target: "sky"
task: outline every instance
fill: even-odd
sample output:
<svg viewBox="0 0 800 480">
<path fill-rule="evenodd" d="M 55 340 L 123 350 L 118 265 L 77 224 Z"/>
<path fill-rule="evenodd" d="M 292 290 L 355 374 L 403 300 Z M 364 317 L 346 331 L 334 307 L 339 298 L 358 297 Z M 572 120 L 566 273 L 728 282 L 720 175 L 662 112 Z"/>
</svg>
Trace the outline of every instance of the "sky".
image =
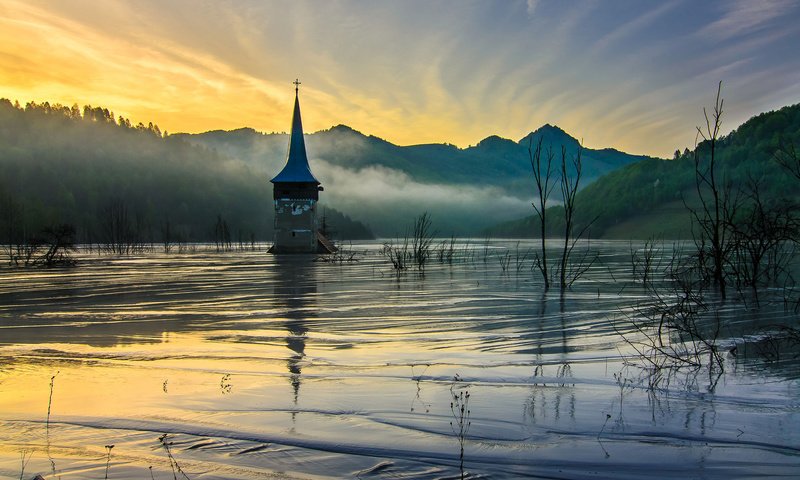
<svg viewBox="0 0 800 480">
<path fill-rule="evenodd" d="M 103 106 L 136 122 L 152 122 L 172 133 L 250 127 L 266 132 L 290 130 L 295 78 L 299 78 L 304 127 L 307 133 L 342 124 L 400 145 L 446 142 L 466 148 L 493 134 L 516 140 L 546 123 L 557 125 L 592 148 L 612 147 L 631 153 L 670 157 L 675 150 L 694 146 L 696 126 L 703 122 L 703 106 L 712 107 L 719 81 L 725 101 L 724 130 L 729 131 L 756 114 L 800 102 L 800 1 L 791 0 L 657 1 L 635 0 L 371 1 L 168 0 L 3 0 L 0 4 L 0 97 L 13 100 Z"/>
</svg>

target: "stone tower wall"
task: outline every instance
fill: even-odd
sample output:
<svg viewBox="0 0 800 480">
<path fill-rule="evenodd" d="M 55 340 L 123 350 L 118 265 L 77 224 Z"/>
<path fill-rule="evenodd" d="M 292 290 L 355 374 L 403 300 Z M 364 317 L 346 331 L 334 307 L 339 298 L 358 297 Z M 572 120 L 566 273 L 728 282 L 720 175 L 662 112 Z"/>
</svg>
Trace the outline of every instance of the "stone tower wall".
<svg viewBox="0 0 800 480">
<path fill-rule="evenodd" d="M 273 249 L 274 253 L 313 253 L 317 251 L 317 242 L 316 233 L 318 228 L 316 210 L 316 201 L 312 199 L 276 199 L 275 204 L 275 241 Z"/>
</svg>

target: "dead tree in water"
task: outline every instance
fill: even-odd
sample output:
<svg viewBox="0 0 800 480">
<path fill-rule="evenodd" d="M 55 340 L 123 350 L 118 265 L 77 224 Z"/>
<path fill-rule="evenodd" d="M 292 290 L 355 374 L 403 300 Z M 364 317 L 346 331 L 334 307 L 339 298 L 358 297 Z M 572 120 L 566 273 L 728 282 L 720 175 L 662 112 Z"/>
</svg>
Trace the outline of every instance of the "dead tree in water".
<svg viewBox="0 0 800 480">
<path fill-rule="evenodd" d="M 164 253 L 170 253 L 173 245 L 173 238 L 171 224 L 169 218 L 166 218 L 161 225 L 161 236 L 163 245 Z"/>
<path fill-rule="evenodd" d="M 214 240 L 217 253 L 218 252 L 232 251 L 232 242 L 230 230 L 228 226 L 227 221 L 223 219 L 221 215 L 218 215 L 214 230 Z"/>
<path fill-rule="evenodd" d="M 434 234 L 431 230 L 431 221 L 429 213 L 425 212 L 414 221 L 412 236 L 412 253 L 413 259 L 419 270 L 424 270 L 427 261 L 429 257 Z"/>
<path fill-rule="evenodd" d="M 113 198 L 99 211 L 99 220 L 103 241 L 103 249 L 109 253 L 121 255 L 126 255 L 132 253 L 135 245 L 135 233 L 131 221 L 126 203 L 122 200 L 118 198 Z"/>
<path fill-rule="evenodd" d="M 396 245 L 392 242 L 386 242 L 381 250 L 381 254 L 389 259 L 393 267 L 398 273 L 409 268 L 414 263 L 419 271 L 424 272 L 425 266 L 431 254 L 431 250 L 434 234 L 431 230 L 431 222 L 430 215 L 426 212 L 414 220 L 411 237 L 407 231 L 400 245 Z"/>
<path fill-rule="evenodd" d="M 70 257 L 71 252 L 75 250 L 75 246 L 74 242 L 76 230 L 74 226 L 69 224 L 63 224 L 56 226 L 47 228 L 42 231 L 42 238 L 41 243 L 48 248 L 35 262 L 35 264 L 48 267 L 59 266 L 72 266 L 76 262 Z"/>
<path fill-rule="evenodd" d="M 730 272 L 733 284 L 739 289 L 746 285 L 751 288 L 756 304 L 759 304 L 759 288 L 779 280 L 779 276 L 789 271 L 793 250 L 786 248 L 800 230 L 800 219 L 796 213 L 797 204 L 786 201 L 769 201 L 763 198 L 760 189 L 761 181 L 751 178 L 748 183 L 747 203 L 741 210 L 742 214 L 725 226 L 730 230 L 732 247 L 730 257 Z"/>
<path fill-rule="evenodd" d="M 579 146 L 578 152 L 570 160 L 575 173 L 574 178 L 567 173 L 567 156 L 566 147 L 562 145 L 561 152 L 561 170 L 560 187 L 564 204 L 564 219 L 565 223 L 564 236 L 564 243 L 560 263 L 560 289 L 564 290 L 572 285 L 594 263 L 596 256 L 590 260 L 588 258 L 589 250 L 577 264 L 571 266 L 571 271 L 567 272 L 570 265 L 570 258 L 578 241 L 582 238 L 587 229 L 594 223 L 596 217 L 585 225 L 578 234 L 574 236 L 574 219 L 576 200 L 582 169 L 582 146 Z"/>
<path fill-rule="evenodd" d="M 528 152 L 538 195 L 538 206 L 537 202 L 531 203 L 539 219 L 540 227 L 541 246 L 542 250 L 541 256 L 536 260 L 537 266 L 543 277 L 545 290 L 549 289 L 550 285 L 550 281 L 548 270 L 546 247 L 546 212 L 547 202 L 550 195 L 555 184 L 555 179 L 552 178 L 552 161 L 554 157 L 552 146 L 548 147 L 546 154 L 546 166 L 543 166 L 542 157 L 542 145 L 543 137 L 540 137 L 536 148 L 533 152 L 529 142 Z"/>
<path fill-rule="evenodd" d="M 721 129 L 724 101 L 721 97 L 721 81 L 719 85 L 713 110 L 710 114 L 704 107 L 705 128 L 696 127 L 697 132 L 696 139 L 702 139 L 705 143 L 696 146 L 694 154 L 695 176 L 695 188 L 700 203 L 699 208 L 687 207 L 700 231 L 695 236 L 695 242 L 697 246 L 699 267 L 704 271 L 709 271 L 712 281 L 717 287 L 722 298 L 726 299 L 726 284 L 725 267 L 732 250 L 729 225 L 729 220 L 735 218 L 738 200 L 731 187 L 718 178 L 718 169 L 716 151 Z M 708 160 L 701 159 L 701 151 L 708 147 Z M 706 263 L 709 256 L 712 264 L 707 267 Z"/>
</svg>

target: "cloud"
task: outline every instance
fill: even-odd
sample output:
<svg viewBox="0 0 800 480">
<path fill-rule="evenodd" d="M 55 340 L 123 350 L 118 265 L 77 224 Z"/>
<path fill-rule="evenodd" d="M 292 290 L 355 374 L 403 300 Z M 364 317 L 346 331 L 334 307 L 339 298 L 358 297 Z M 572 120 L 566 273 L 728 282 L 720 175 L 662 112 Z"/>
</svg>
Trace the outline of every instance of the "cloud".
<svg viewBox="0 0 800 480">
<path fill-rule="evenodd" d="M 797 3 L 791 0 L 737 0 L 723 3 L 727 8 L 723 15 L 703 29 L 703 33 L 709 36 L 720 39 L 727 39 L 751 33 L 764 28 L 774 20 L 782 17 L 797 7 Z"/>
<path fill-rule="evenodd" d="M 25 102 L 29 100 L 104 105 L 136 121 L 152 121 L 171 131 L 201 131 L 215 124 L 217 129 L 243 126 L 244 118 L 284 115 L 292 99 L 287 95 L 281 95 L 274 85 L 236 70 L 204 53 L 164 39 L 150 43 L 137 43 L 123 36 L 110 36 L 77 21 L 54 14 L 45 9 L 14 2 L 5 4 L 2 17 L 4 36 L 0 53 L 0 94 Z M 18 80 L 24 75 L 25 83 Z"/>
<path fill-rule="evenodd" d="M 529 16 L 533 16 L 538 6 L 539 6 L 540 0 L 527 0 L 527 13 Z"/>
<path fill-rule="evenodd" d="M 635 34 L 640 33 L 646 27 L 650 25 L 663 16 L 669 11 L 678 6 L 678 2 L 664 2 L 656 8 L 650 11 L 641 13 L 631 20 L 619 26 L 615 26 L 611 31 L 596 41 L 592 47 L 593 55 L 626 38 L 635 37 Z"/>
<path fill-rule="evenodd" d="M 299 75 L 306 128 L 311 132 L 342 123 L 401 145 L 447 141 L 465 147 L 493 134 L 516 139 L 545 123 L 557 124 L 592 145 L 612 146 L 638 153 L 670 155 L 676 144 L 682 144 L 681 125 L 694 125 L 698 93 L 714 87 L 702 84 L 712 71 L 738 78 L 750 72 L 784 72 L 788 61 L 790 80 L 800 70 L 789 47 L 798 42 L 797 3 L 774 0 L 705 3 L 589 2 L 546 5 L 541 0 L 509 2 L 412 1 L 406 2 L 277 2 L 238 0 L 225 3 L 212 2 L 139 0 L 134 4 L 120 0 L 55 2 L 6 0 L 0 3 L 0 95 L 13 99 L 103 105 L 136 121 L 158 123 L 163 130 L 195 132 L 249 126 L 262 131 L 286 130 L 294 91 L 290 82 Z M 748 85 L 747 93 L 786 103 L 797 101 L 789 96 L 778 98 L 766 86 Z M 620 128 L 618 111 L 628 118 L 648 118 L 633 128 Z"/>
</svg>

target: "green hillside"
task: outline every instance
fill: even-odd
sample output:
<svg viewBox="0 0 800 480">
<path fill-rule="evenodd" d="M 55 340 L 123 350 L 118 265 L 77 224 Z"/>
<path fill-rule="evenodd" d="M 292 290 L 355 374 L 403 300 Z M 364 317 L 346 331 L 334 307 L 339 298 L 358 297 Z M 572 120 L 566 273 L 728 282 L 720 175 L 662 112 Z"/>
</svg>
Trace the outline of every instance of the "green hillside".
<svg viewBox="0 0 800 480">
<path fill-rule="evenodd" d="M 531 195 L 529 145 L 536 145 L 540 136 L 558 146 L 565 145 L 569 154 L 574 154 L 580 146 L 578 141 L 556 126 L 545 125 L 516 142 L 496 136 L 487 137 L 476 145 L 462 149 L 450 144 L 429 144 L 406 146 L 398 146 L 377 137 L 365 135 L 344 125 L 340 125 L 305 136 L 310 158 L 352 170 L 380 167 L 404 173 L 417 182 L 425 184 L 441 184 L 497 187 L 507 194 L 528 199 Z M 261 134 L 250 128 L 230 131 L 215 131 L 192 135 L 183 133 L 176 136 L 195 144 L 204 146 L 251 164 L 276 163 L 284 159 L 288 138 L 286 134 Z M 652 157 L 632 155 L 612 149 L 597 150 L 585 148 L 583 152 L 583 177 L 586 184 L 619 167 Z"/>
<path fill-rule="evenodd" d="M 587 186 L 578 194 L 576 215 L 579 226 L 597 218 L 591 229 L 591 236 L 613 238 L 646 238 L 652 236 L 667 238 L 688 237 L 691 227 L 691 218 L 683 202 L 690 206 L 696 205 L 694 164 L 695 153 L 703 161 L 708 157 L 709 143 L 701 142 L 695 152 L 686 152 L 671 160 L 647 159 L 615 170 Z M 719 177 L 735 191 L 744 191 L 749 181 L 758 179 L 763 197 L 774 200 L 796 200 L 800 194 L 796 180 L 775 161 L 774 155 L 782 145 L 800 144 L 800 103 L 753 117 L 717 143 L 717 157 Z M 498 225 L 490 230 L 496 235 L 515 236 L 532 236 L 537 234 L 532 217 Z M 553 235 L 558 235 L 558 226 L 554 225 Z"/>
</svg>

